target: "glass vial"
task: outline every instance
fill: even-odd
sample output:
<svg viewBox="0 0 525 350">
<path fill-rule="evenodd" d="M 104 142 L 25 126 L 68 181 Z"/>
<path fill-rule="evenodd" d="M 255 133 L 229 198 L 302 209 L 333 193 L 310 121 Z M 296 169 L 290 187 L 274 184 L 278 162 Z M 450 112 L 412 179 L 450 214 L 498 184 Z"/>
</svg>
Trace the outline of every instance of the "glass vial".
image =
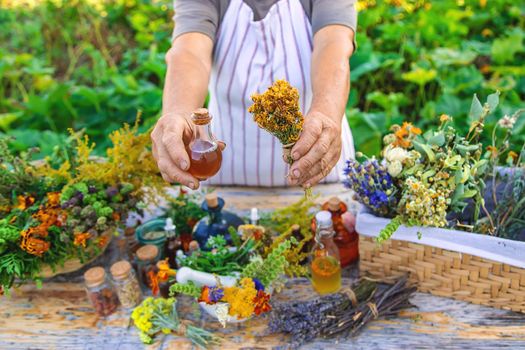
<svg viewBox="0 0 525 350">
<path fill-rule="evenodd" d="M 205 180 L 214 175 L 219 171 L 222 161 L 222 153 L 214 136 L 212 133 L 210 124 L 212 117 L 206 108 L 199 108 L 193 112 L 191 119 L 194 125 L 194 139 L 189 143 L 187 151 L 190 156 L 190 164 L 189 173 L 199 180 Z"/>
<path fill-rule="evenodd" d="M 330 211 L 335 232 L 334 241 L 339 250 L 341 265 L 343 268 L 357 262 L 359 258 L 359 237 L 355 230 L 349 231 L 343 223 L 342 215 L 347 211 L 347 207 L 338 197 L 333 197 L 323 205 L 322 209 Z"/>
<path fill-rule="evenodd" d="M 176 227 L 173 223 L 172 218 L 167 218 L 166 223 L 164 229 L 166 233 L 166 239 L 164 247 L 164 255 L 168 260 L 169 265 L 172 269 L 177 267 L 176 259 L 176 255 L 178 250 L 182 249 L 182 244 L 180 238 L 176 234 Z"/>
<path fill-rule="evenodd" d="M 119 301 L 116 293 L 107 279 L 105 271 L 102 267 L 94 267 L 84 272 L 84 277 L 87 295 L 93 306 L 96 312 L 100 316 L 105 317 L 115 312 L 119 304 Z"/>
<path fill-rule="evenodd" d="M 139 283 L 141 288 L 143 292 L 146 292 L 151 289 L 154 293 L 157 288 L 157 280 L 156 275 L 157 271 L 156 267 L 156 263 L 158 259 L 159 253 L 158 247 L 154 245 L 145 245 L 137 250 L 136 254 L 137 260 L 137 266 Z"/>
<path fill-rule="evenodd" d="M 336 293 L 341 287 L 341 269 L 339 255 L 339 250 L 333 239 L 335 234 L 332 224 L 331 215 L 329 211 L 322 211 L 316 214 L 316 230 L 315 243 L 312 249 L 310 257 L 310 265 L 312 277 L 312 284 L 314 289 L 320 294 Z"/>
<path fill-rule="evenodd" d="M 132 308 L 136 306 L 140 303 L 142 296 L 139 284 L 131 265 L 128 261 L 122 260 L 117 262 L 111 266 L 110 270 L 119 300 L 122 306 L 126 308 Z"/>
</svg>

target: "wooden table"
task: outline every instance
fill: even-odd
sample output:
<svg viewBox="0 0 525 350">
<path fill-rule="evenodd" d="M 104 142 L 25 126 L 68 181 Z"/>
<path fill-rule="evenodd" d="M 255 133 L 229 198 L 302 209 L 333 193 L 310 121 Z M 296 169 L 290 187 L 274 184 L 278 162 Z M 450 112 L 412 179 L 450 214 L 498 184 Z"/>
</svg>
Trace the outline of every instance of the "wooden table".
<svg viewBox="0 0 525 350">
<path fill-rule="evenodd" d="M 45 283 L 40 291 L 32 285 L 26 285 L 14 291 L 12 297 L 0 299 L 0 349 L 110 349 L 119 350 L 144 348 L 133 327 L 129 327 L 129 314 L 122 310 L 105 320 L 96 316 L 86 298 L 80 275 L 60 277 Z M 356 338 L 339 342 L 320 340 L 302 347 L 306 349 L 449 349 L 525 349 L 525 315 L 471 304 L 421 293 L 417 293 L 411 300 L 417 307 L 403 312 L 398 317 L 386 320 L 380 319 L 373 322 Z M 181 315 L 194 320 L 202 326 L 223 336 L 222 349 L 259 349 L 286 348 L 287 338 L 281 334 L 266 335 L 266 318 L 259 317 L 240 325 L 230 325 L 225 329 L 208 317 L 202 314 L 185 298 L 179 301 Z M 295 202 L 303 193 L 298 189 L 275 190 L 258 190 L 239 188 L 221 188 L 218 193 L 226 200 L 228 209 L 246 213 L 252 205 L 262 209 L 271 209 Z M 289 281 L 288 288 L 278 295 L 279 299 L 307 297 L 314 293 L 306 280 Z M 146 348 L 157 349 L 191 349 L 191 345 L 185 340 L 169 336 Z M 319 201 L 336 194 L 348 200 L 348 195 L 339 184 L 315 188 L 324 195 Z M 112 257 L 111 246 L 109 251 L 94 264 L 107 264 Z"/>
</svg>

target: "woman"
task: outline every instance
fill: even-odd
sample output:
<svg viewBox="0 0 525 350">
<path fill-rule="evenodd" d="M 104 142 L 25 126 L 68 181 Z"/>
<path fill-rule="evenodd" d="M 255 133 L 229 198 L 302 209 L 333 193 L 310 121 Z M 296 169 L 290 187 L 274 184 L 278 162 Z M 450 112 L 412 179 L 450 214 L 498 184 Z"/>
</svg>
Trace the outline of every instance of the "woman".
<svg viewBox="0 0 525 350">
<path fill-rule="evenodd" d="M 344 159 L 352 158 L 354 153 L 351 134 L 344 114 L 349 90 L 349 59 L 354 50 L 354 37 L 356 22 L 355 0 L 175 0 L 175 27 L 172 47 L 165 57 L 168 66 L 163 98 L 163 113 L 152 133 L 153 153 L 164 179 L 170 182 L 178 182 L 194 189 L 199 188 L 199 181 L 188 173 L 189 158 L 185 148 L 192 136 L 191 112 L 204 104 L 209 90 L 210 96 L 208 107 L 213 118 L 214 134 L 223 141 L 221 148 L 228 144 L 228 150 L 224 152 L 221 170 L 209 183 L 227 185 L 272 186 L 296 185 L 311 186 L 323 180 L 329 182 L 338 181 L 342 171 Z M 305 116 L 303 132 L 292 150 L 293 164 L 289 169 L 282 159 L 279 142 L 273 136 L 258 128 L 247 111 L 252 93 L 265 91 L 276 79 L 286 79 L 299 90 L 301 108 Z"/>
</svg>

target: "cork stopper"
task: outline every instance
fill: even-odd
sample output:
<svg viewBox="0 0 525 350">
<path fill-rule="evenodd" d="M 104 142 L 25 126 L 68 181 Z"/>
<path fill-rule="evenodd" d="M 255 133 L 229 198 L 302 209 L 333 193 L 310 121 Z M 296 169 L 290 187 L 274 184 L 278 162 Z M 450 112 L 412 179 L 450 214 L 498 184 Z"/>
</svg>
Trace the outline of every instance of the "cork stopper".
<svg viewBox="0 0 525 350">
<path fill-rule="evenodd" d="M 206 202 L 208 206 L 208 208 L 214 208 L 218 207 L 219 203 L 218 200 L 218 196 L 216 192 L 214 192 L 207 194 L 205 197 Z"/>
<path fill-rule="evenodd" d="M 337 197 L 331 197 L 328 202 L 328 209 L 331 211 L 336 211 L 340 210 L 340 208 L 341 200 Z"/>
<path fill-rule="evenodd" d="M 204 125 L 208 124 L 211 120 L 212 118 L 210 114 L 209 113 L 208 109 L 204 108 L 198 108 L 192 113 L 191 118 L 194 124 L 199 125 Z"/>
<path fill-rule="evenodd" d="M 95 287 L 100 285 L 104 283 L 105 279 L 105 270 L 101 267 L 94 267 L 87 270 L 84 274 L 84 278 L 86 286 L 91 287 Z"/>
<path fill-rule="evenodd" d="M 146 261 L 152 260 L 156 258 L 158 254 L 158 247 L 154 245 L 146 245 L 136 250 L 136 255 L 139 260 Z"/>
<path fill-rule="evenodd" d="M 115 263 L 111 266 L 110 270 L 111 274 L 115 280 L 121 280 L 127 278 L 130 272 L 132 267 L 130 263 L 126 260 L 122 260 Z"/>
</svg>

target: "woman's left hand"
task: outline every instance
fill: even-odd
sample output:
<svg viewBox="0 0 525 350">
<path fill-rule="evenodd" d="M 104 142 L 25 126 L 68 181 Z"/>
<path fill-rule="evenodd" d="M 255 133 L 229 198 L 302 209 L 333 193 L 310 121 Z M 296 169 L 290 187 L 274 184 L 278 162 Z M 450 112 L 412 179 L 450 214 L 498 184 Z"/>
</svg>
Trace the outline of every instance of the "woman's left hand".
<svg viewBox="0 0 525 350">
<path fill-rule="evenodd" d="M 289 181 L 292 186 L 298 184 L 307 187 L 313 186 L 327 176 L 338 161 L 340 157 L 342 144 L 341 135 L 341 122 L 337 123 L 335 119 L 317 111 L 310 111 L 305 117 L 303 129 L 299 139 L 292 149 L 291 155 L 294 161 L 290 169 L 289 177 Z"/>
</svg>

